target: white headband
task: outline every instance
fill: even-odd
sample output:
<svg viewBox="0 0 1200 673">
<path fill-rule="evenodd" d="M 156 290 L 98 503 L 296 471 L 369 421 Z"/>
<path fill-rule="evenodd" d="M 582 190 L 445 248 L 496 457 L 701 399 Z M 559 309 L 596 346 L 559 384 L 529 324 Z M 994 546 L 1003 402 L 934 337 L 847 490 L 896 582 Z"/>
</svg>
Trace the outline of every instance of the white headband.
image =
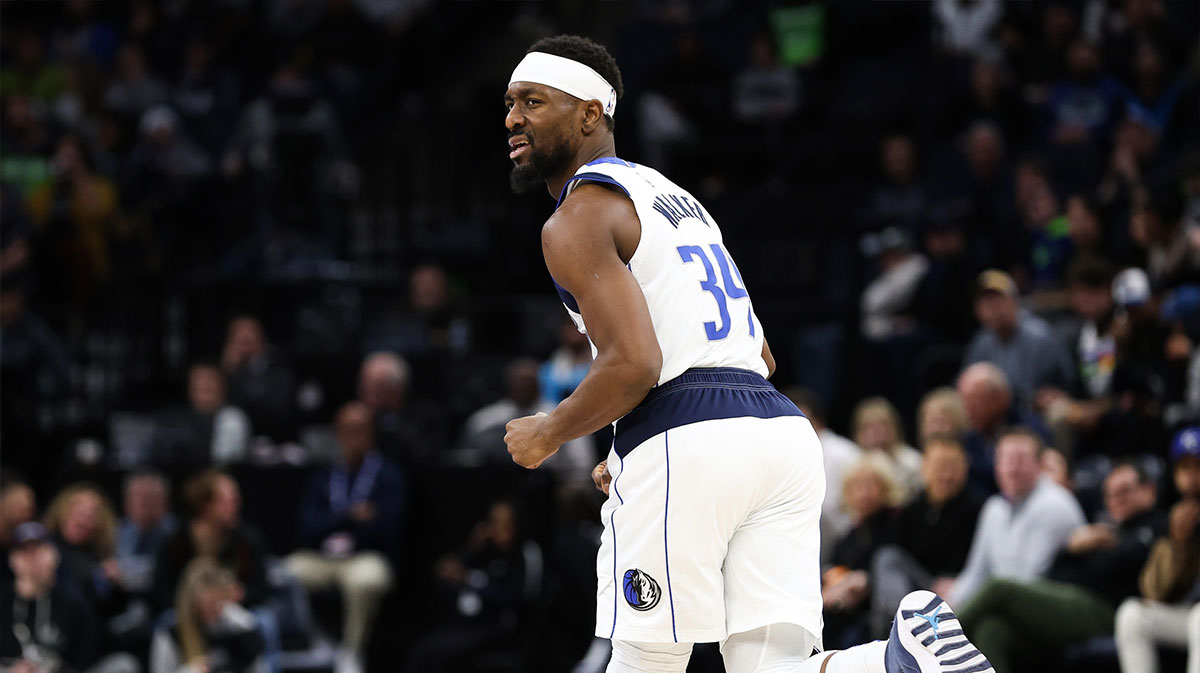
<svg viewBox="0 0 1200 673">
<path fill-rule="evenodd" d="M 604 113 L 610 117 L 614 114 L 618 95 L 611 84 L 591 68 L 577 61 L 542 52 L 529 52 L 515 68 L 510 79 L 510 84 L 522 81 L 550 86 L 581 100 L 599 100 L 604 106 Z"/>
</svg>

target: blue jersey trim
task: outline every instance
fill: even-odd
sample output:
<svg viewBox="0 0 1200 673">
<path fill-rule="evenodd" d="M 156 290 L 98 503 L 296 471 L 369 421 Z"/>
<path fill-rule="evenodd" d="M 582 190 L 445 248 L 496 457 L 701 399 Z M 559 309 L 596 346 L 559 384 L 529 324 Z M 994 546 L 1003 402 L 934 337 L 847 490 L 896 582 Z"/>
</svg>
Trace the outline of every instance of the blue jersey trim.
<svg viewBox="0 0 1200 673">
<path fill-rule="evenodd" d="M 599 164 L 613 164 L 633 168 L 637 166 L 633 163 L 616 157 L 601 157 L 585 164 L 585 166 L 591 166 Z"/>
<path fill-rule="evenodd" d="M 572 294 L 552 279 L 556 290 L 561 300 L 569 309 L 578 314 L 581 314 L 577 301 Z"/>
<path fill-rule="evenodd" d="M 613 185 L 619 188 L 628 196 L 632 198 L 628 191 L 620 182 L 608 175 L 601 173 L 587 172 L 589 173 L 580 173 L 571 177 L 564 186 L 556 205 L 556 209 L 560 206 L 563 201 L 570 192 L 573 184 L 577 182 L 584 181 L 596 182 Z"/>
<path fill-rule="evenodd" d="M 785 416 L 803 416 L 802 412 L 785 396 L 777 391 L 768 381 L 756 372 L 733 368 L 700 368 L 688 370 L 681 375 L 651 390 L 640 404 L 615 424 L 614 451 L 622 458 L 645 441 L 672 428 L 707 420 L 743 417 L 770 418 Z"/>
<path fill-rule="evenodd" d="M 613 569 L 614 591 L 613 618 L 612 629 L 610 633 L 610 640 L 615 634 L 615 628 L 617 623 L 618 607 L 618 596 L 622 593 L 618 588 L 622 586 L 618 579 L 617 562 L 617 538 L 615 526 L 615 512 L 619 507 L 613 510 L 610 514 L 610 525 L 613 535 Z M 623 498 L 621 497 L 617 488 L 617 482 L 624 473 L 623 460 L 623 456 L 619 456 L 621 471 L 611 483 L 611 488 L 613 492 L 618 498 L 620 504 L 623 505 Z"/>
</svg>

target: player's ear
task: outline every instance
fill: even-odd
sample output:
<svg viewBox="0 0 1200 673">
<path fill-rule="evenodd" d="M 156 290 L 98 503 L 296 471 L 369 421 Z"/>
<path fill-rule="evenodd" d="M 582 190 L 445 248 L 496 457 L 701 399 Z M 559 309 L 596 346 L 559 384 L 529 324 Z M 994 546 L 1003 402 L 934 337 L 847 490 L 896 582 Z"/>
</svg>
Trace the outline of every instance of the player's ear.
<svg viewBox="0 0 1200 673">
<path fill-rule="evenodd" d="M 584 102 L 581 113 L 581 124 L 584 135 L 590 135 L 600 129 L 605 127 L 604 120 L 604 115 L 601 103 L 597 100 L 590 100 Z"/>
</svg>

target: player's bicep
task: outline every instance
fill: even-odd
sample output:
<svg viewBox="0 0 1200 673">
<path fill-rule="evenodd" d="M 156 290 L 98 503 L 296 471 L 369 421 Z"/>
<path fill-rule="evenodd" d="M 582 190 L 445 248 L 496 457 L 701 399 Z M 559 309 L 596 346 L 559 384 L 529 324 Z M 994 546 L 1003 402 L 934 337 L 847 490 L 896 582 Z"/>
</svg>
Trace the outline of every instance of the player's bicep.
<svg viewBox="0 0 1200 673">
<path fill-rule="evenodd" d="M 621 261 L 609 228 L 603 221 L 603 207 L 600 214 L 590 221 L 582 220 L 577 216 L 583 208 L 557 215 L 543 228 L 542 243 L 547 267 L 556 282 L 575 297 L 588 330 L 588 334 L 601 356 L 615 356 L 648 366 L 661 367 L 661 356 L 648 307 L 641 289 L 631 271 Z"/>
</svg>

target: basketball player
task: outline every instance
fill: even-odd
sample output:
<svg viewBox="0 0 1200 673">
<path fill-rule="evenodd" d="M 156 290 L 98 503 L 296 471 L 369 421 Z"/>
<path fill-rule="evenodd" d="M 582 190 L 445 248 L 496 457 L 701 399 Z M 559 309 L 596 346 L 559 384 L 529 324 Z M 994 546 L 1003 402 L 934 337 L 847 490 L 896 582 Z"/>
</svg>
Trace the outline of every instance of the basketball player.
<svg viewBox="0 0 1200 673">
<path fill-rule="evenodd" d="M 609 672 L 684 671 L 694 642 L 719 642 L 729 673 L 768 671 L 815 673 L 974 673 L 992 670 L 984 657 L 967 641 L 947 605 L 931 592 L 910 593 L 901 603 L 889 640 L 811 657 L 822 629 L 818 521 L 825 490 L 821 447 L 809 421 L 766 380 L 775 364 L 741 275 L 713 218 L 693 196 L 651 168 L 618 159 L 613 145 L 614 112 L 623 89 L 619 70 L 606 49 L 587 39 L 563 35 L 536 42 L 513 72 L 505 95 L 513 188 L 520 192 L 545 185 L 558 206 L 541 231 L 546 265 L 574 322 L 590 339 L 596 357 L 585 379 L 553 412 L 510 421 L 505 438 L 514 461 L 536 469 L 564 443 L 615 422 L 615 437 L 609 456 L 592 475 L 609 497 L 601 512 L 605 528 L 598 558 L 597 636 L 613 640 Z"/>
</svg>

